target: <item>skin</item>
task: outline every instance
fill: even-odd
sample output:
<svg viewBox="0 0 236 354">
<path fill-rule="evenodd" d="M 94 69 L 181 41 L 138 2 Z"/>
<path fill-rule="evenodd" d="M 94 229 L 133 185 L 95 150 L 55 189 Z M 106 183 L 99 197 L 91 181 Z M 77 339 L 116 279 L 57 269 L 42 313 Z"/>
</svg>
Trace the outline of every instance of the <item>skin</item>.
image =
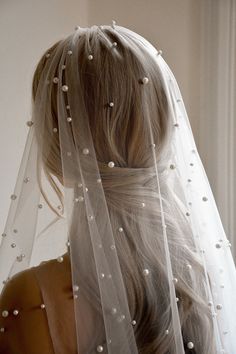
<svg viewBox="0 0 236 354">
<path fill-rule="evenodd" d="M 46 262 L 42 262 L 39 266 L 28 269 L 15 275 L 5 286 L 0 298 L 0 311 L 9 310 L 9 316 L 5 318 L 0 315 L 0 327 L 5 327 L 5 332 L 0 334 L 0 354 L 40 354 L 44 353 L 50 354 L 59 353 L 55 350 L 55 346 L 61 349 L 59 354 L 64 354 L 68 353 L 73 354 L 77 352 L 75 329 L 74 310 L 72 291 L 70 262 L 68 253 L 63 255 L 64 262 L 60 263 L 56 260 L 51 260 Z M 55 325 L 53 325 L 55 336 L 57 343 L 52 343 L 52 337 L 49 330 L 48 311 L 57 312 L 58 316 L 51 316 L 56 318 Z M 47 281 L 42 287 L 38 280 L 42 277 L 46 277 Z M 44 292 L 51 294 L 46 301 L 43 297 Z M 14 309 L 18 309 L 19 313 L 16 317 L 12 314 Z M 63 319 L 63 325 L 56 323 L 57 319 Z M 60 343 L 61 337 L 66 339 L 66 343 Z M 39 306 L 43 303 L 47 306 L 43 309 Z M 53 283 L 53 287 L 48 287 Z M 63 332 L 62 337 L 59 332 Z"/>
</svg>

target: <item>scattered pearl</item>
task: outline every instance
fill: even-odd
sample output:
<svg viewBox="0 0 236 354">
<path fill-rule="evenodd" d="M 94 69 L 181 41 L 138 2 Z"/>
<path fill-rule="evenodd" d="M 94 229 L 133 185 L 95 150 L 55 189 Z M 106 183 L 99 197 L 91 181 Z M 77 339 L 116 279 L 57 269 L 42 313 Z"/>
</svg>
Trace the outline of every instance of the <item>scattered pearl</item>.
<svg viewBox="0 0 236 354">
<path fill-rule="evenodd" d="M 186 216 L 190 216 L 190 213 L 188 212 L 186 212 Z"/>
<path fill-rule="evenodd" d="M 53 83 L 57 84 L 59 82 L 59 78 L 58 77 L 54 77 L 53 79 Z"/>
<path fill-rule="evenodd" d="M 170 167 L 170 169 L 175 169 L 175 165 L 171 164 Z"/>
<path fill-rule="evenodd" d="M 30 177 L 27 177 L 24 179 L 24 183 L 28 183 L 30 179 L 28 178 Z"/>
<path fill-rule="evenodd" d="M 141 204 L 142 207 L 145 207 L 146 204 L 143 202 Z"/>
<path fill-rule="evenodd" d="M 221 310 L 223 306 L 221 304 L 217 304 L 216 307 L 217 310 Z"/>
<path fill-rule="evenodd" d="M 176 302 L 179 302 L 179 298 L 177 296 L 176 298 Z"/>
<path fill-rule="evenodd" d="M 220 243 L 216 243 L 215 247 L 218 249 L 220 249 L 222 247 Z"/>
<path fill-rule="evenodd" d="M 66 108 L 68 111 L 70 109 L 70 105 L 67 105 Z"/>
<path fill-rule="evenodd" d="M 45 309 L 45 304 L 43 302 L 40 306 L 41 309 Z"/>
<path fill-rule="evenodd" d="M 207 201 L 208 199 L 208 198 L 204 196 L 202 199 L 203 201 Z"/>
<path fill-rule="evenodd" d="M 110 246 L 111 250 L 115 250 L 115 245 L 112 245 Z"/>
<path fill-rule="evenodd" d="M 114 105 L 113 101 L 112 103 L 111 101 L 109 104 L 110 107 L 113 107 Z"/>
<path fill-rule="evenodd" d="M 41 209 L 43 208 L 43 205 L 42 204 L 38 204 L 38 208 Z"/>
<path fill-rule="evenodd" d="M 89 220 L 93 221 L 92 220 L 94 219 L 93 215 L 89 215 Z"/>
<path fill-rule="evenodd" d="M 194 166 L 194 164 L 192 163 L 190 163 L 190 166 Z"/>
<path fill-rule="evenodd" d="M 110 168 L 113 168 L 115 165 L 116 164 L 112 161 L 111 160 L 108 164 L 109 169 Z"/>
<path fill-rule="evenodd" d="M 63 85 L 62 87 L 62 91 L 65 92 L 69 91 L 68 90 L 68 86 L 67 85 Z"/>
<path fill-rule="evenodd" d="M 75 284 L 74 286 L 73 284 L 73 291 L 76 292 L 79 290 L 79 286 Z"/>
<path fill-rule="evenodd" d="M 161 51 L 160 49 L 157 53 L 157 55 L 162 55 L 163 53 L 162 49 Z"/>
<path fill-rule="evenodd" d="M 18 233 L 18 230 L 17 229 L 13 229 L 14 234 L 15 233 Z"/>
<path fill-rule="evenodd" d="M 99 345 L 98 347 L 97 345 L 97 352 L 103 352 L 103 346 Z"/>
<path fill-rule="evenodd" d="M 194 346 L 193 342 L 188 342 L 187 345 L 188 349 L 193 349 L 194 347 Z"/>
<path fill-rule="evenodd" d="M 153 143 L 152 142 L 151 147 L 155 148 L 157 146 L 155 145 L 157 144 Z"/>
<path fill-rule="evenodd" d="M 16 316 L 20 313 L 19 312 L 16 308 L 14 311 L 13 309 L 13 315 Z"/>
<path fill-rule="evenodd" d="M 72 118 L 71 117 L 67 117 L 67 121 L 70 122 L 72 121 Z"/>
<path fill-rule="evenodd" d="M 145 269 L 144 268 L 143 273 L 145 276 L 149 275 L 150 272 L 149 269 Z"/>
<path fill-rule="evenodd" d="M 80 28 L 80 26 L 75 26 L 75 31 L 79 30 Z"/>
<path fill-rule="evenodd" d="M 88 55 L 88 59 L 91 60 L 93 60 L 93 55 L 89 54 L 91 55 Z"/>
<path fill-rule="evenodd" d="M 100 274 L 101 279 L 105 278 L 105 274 L 103 273 Z"/>
<path fill-rule="evenodd" d="M 143 85 L 144 84 L 147 84 L 149 81 L 150 80 L 146 77 L 145 76 L 142 80 Z"/>
<path fill-rule="evenodd" d="M 109 273 L 107 276 L 108 279 L 111 279 L 112 277 L 111 273 L 110 275 Z"/>
<path fill-rule="evenodd" d="M 14 244 L 13 242 L 11 245 L 12 248 L 15 248 L 16 246 L 15 242 Z"/>
<path fill-rule="evenodd" d="M 77 197 L 79 198 L 75 198 L 75 202 L 83 202 L 84 201 L 84 197 L 82 196 Z"/>
<path fill-rule="evenodd" d="M 53 132 L 57 133 L 56 132 L 59 130 L 57 128 L 53 128 Z"/>
<path fill-rule="evenodd" d="M 1 327 L 0 330 L 1 333 L 4 333 L 5 332 L 5 328 L 3 327 Z"/>
<path fill-rule="evenodd" d="M 25 256 L 26 255 L 22 254 L 18 256 L 17 257 L 17 261 L 20 262 L 22 261 Z"/>
<path fill-rule="evenodd" d="M 174 124 L 175 127 L 179 127 L 179 124 L 177 123 Z"/>
<path fill-rule="evenodd" d="M 117 313 L 117 309 L 116 308 L 112 308 L 111 310 L 111 314 L 114 315 Z"/>
<path fill-rule="evenodd" d="M 88 148 L 84 148 L 83 150 L 83 154 L 87 155 L 88 153 L 89 155 L 89 149 Z"/>
<path fill-rule="evenodd" d="M 12 194 L 10 198 L 13 200 L 14 200 L 18 197 L 14 194 Z"/>
<path fill-rule="evenodd" d="M 81 188 L 82 188 L 83 184 L 82 186 L 82 183 L 78 183 L 78 187 Z"/>
<path fill-rule="evenodd" d="M 134 326 L 136 325 L 136 320 L 132 320 L 131 324 Z"/>
<path fill-rule="evenodd" d="M 115 29 L 116 21 L 114 20 L 112 20 L 112 25 L 111 25 L 113 29 Z"/>
<path fill-rule="evenodd" d="M 169 330 L 167 330 L 169 329 L 165 330 L 165 334 L 168 335 L 169 334 Z"/>
<path fill-rule="evenodd" d="M 64 257 L 60 256 L 57 258 L 57 262 L 62 263 L 64 259 L 62 258 Z"/>
<path fill-rule="evenodd" d="M 62 69 L 63 71 L 66 67 L 67 66 L 63 64 L 62 67 Z"/>
<path fill-rule="evenodd" d="M 73 296 L 74 299 L 77 299 L 78 297 L 77 293 L 76 295 L 75 293 Z"/>
<path fill-rule="evenodd" d="M 33 121 L 27 121 L 26 123 L 28 127 L 31 127 L 33 125 Z"/>
<path fill-rule="evenodd" d="M 112 45 L 114 47 L 118 46 L 117 45 L 117 42 L 113 42 Z"/>
<path fill-rule="evenodd" d="M 97 183 L 101 183 L 101 178 L 98 178 L 97 181 Z"/>
<path fill-rule="evenodd" d="M 6 318 L 7 317 L 9 316 L 9 312 L 7 310 L 3 310 L 5 311 L 2 311 L 2 317 Z"/>
<path fill-rule="evenodd" d="M 66 244 L 67 247 L 70 247 L 70 241 L 67 241 Z"/>
<path fill-rule="evenodd" d="M 50 57 L 50 53 L 48 53 L 45 55 L 47 59 L 48 58 Z"/>
<path fill-rule="evenodd" d="M 118 227 L 120 228 L 118 229 L 120 233 L 123 232 L 123 228 L 122 227 Z"/>
<path fill-rule="evenodd" d="M 73 52 L 71 51 L 73 50 L 68 50 L 67 54 L 70 56 L 71 56 Z"/>
<path fill-rule="evenodd" d="M 67 156 L 69 157 L 73 154 L 71 152 L 67 152 Z"/>
<path fill-rule="evenodd" d="M 191 264 L 187 264 L 187 268 L 189 269 L 193 269 L 192 268 Z"/>
<path fill-rule="evenodd" d="M 209 301 L 208 304 L 209 307 L 213 306 L 213 302 L 211 301 Z"/>
<path fill-rule="evenodd" d="M 6 233 L 2 233 L 2 237 L 6 237 L 8 235 Z"/>
<path fill-rule="evenodd" d="M 121 322 L 125 319 L 125 315 L 121 314 L 123 315 L 120 315 L 117 319 L 118 322 Z"/>
<path fill-rule="evenodd" d="M 173 278 L 173 282 L 176 284 L 178 281 L 178 279 L 177 278 Z"/>
</svg>

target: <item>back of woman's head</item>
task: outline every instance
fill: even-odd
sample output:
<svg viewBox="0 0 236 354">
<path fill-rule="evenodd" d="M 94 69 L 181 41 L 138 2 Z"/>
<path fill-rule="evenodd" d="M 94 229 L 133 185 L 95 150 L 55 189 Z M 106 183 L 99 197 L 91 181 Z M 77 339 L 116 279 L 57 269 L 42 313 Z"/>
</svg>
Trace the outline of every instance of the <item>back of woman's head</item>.
<svg viewBox="0 0 236 354">
<path fill-rule="evenodd" d="M 171 139 L 173 128 L 169 115 L 169 109 L 162 76 L 154 59 L 137 39 L 118 30 L 114 31 L 110 26 L 94 27 L 79 30 L 79 35 L 74 39 L 77 47 L 77 64 L 74 75 L 78 76 L 76 91 L 80 93 L 75 98 L 80 108 L 73 119 L 74 129 L 74 143 L 78 149 L 83 149 L 85 137 L 81 137 L 80 115 L 89 122 L 90 129 L 113 227 L 116 228 L 121 224 L 126 226 L 126 236 L 115 239 L 117 251 L 128 296 L 130 311 L 137 323 L 134 328 L 140 354 L 164 354 L 171 353 L 174 346 L 174 332 L 169 315 L 166 311 L 168 304 L 168 283 L 166 277 L 162 238 L 151 238 L 161 227 L 161 215 L 154 212 L 158 207 L 158 195 L 153 177 L 153 147 L 160 172 L 160 181 L 166 202 L 165 206 L 166 220 L 169 230 L 170 249 L 173 269 L 176 273 L 180 270 L 179 280 L 176 289 L 179 300 L 178 306 L 185 344 L 195 338 L 195 353 L 200 354 L 214 354 L 211 339 L 211 316 L 206 303 L 206 295 L 203 283 L 204 273 L 203 268 L 195 252 L 194 246 L 188 239 L 188 235 L 191 231 L 182 212 L 165 187 L 164 174 L 168 161 L 168 149 Z M 49 76 L 53 82 L 51 93 L 45 102 L 47 115 L 44 124 L 43 140 L 39 139 L 42 152 L 45 174 L 62 200 L 62 193 L 51 176 L 55 176 L 64 184 L 63 177 L 59 135 L 54 133 L 59 131 L 57 100 L 57 90 L 60 55 L 71 40 L 70 36 L 53 45 L 43 56 L 38 64 L 34 74 L 32 90 L 33 100 L 35 100 L 40 79 L 48 59 L 47 52 L 52 56 L 57 52 L 58 60 L 51 65 Z M 188 270 L 184 274 L 182 259 L 190 261 L 195 272 L 195 284 L 202 288 L 202 297 L 196 296 L 194 288 L 190 286 L 190 276 Z M 146 218 L 139 220 L 140 200 L 136 186 L 141 183 L 144 187 L 142 197 L 146 205 Z M 141 273 L 145 262 L 152 271 L 152 277 L 147 280 Z M 105 167 L 110 160 L 116 167 L 109 169 Z M 74 73 L 68 72 L 67 83 L 70 88 L 69 77 Z M 142 241 L 146 238 L 150 242 L 149 247 Z M 153 134 L 153 142 L 150 138 L 150 129 Z M 42 189 L 46 201 L 50 203 Z M 35 133 L 40 137 L 40 131 Z M 73 181 L 73 171 L 71 177 Z"/>
</svg>

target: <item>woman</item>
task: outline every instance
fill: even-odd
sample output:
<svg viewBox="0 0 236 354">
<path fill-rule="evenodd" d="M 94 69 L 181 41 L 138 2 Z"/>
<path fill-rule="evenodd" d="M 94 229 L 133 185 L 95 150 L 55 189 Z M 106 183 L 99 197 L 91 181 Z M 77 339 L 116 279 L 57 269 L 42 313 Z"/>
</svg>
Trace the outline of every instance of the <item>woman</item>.
<svg viewBox="0 0 236 354">
<path fill-rule="evenodd" d="M 223 334 L 228 320 L 236 282 L 233 261 L 211 191 L 198 155 L 185 109 L 174 77 L 161 55 L 149 42 L 134 32 L 113 23 L 112 26 L 93 26 L 89 28 L 76 28 L 75 32 L 48 49 L 39 61 L 34 74 L 32 88 L 32 120 L 27 123 L 30 130 L 5 230 L 1 249 L 4 285 L 0 305 L 2 315 L 0 319 L 1 335 L 0 353 L 23 354 L 53 353 L 62 354 L 102 352 L 106 353 L 179 354 L 185 353 L 210 354 L 233 348 L 232 336 Z M 215 268 L 226 265 L 226 283 L 233 287 L 219 294 L 215 291 L 223 284 Z M 43 185 L 45 178 L 62 203 L 57 208 Z M 46 219 L 50 213 L 49 207 L 57 216 L 56 220 Z M 236 324 L 231 322 L 231 330 Z"/>
</svg>

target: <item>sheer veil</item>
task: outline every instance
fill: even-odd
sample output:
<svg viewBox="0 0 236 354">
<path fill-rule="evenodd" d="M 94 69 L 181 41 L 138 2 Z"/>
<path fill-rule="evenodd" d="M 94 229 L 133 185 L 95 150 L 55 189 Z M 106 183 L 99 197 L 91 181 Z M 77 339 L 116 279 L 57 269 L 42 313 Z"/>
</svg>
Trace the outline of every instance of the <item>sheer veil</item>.
<svg viewBox="0 0 236 354">
<path fill-rule="evenodd" d="M 114 24 L 85 28 L 77 27 L 72 34 L 53 45 L 41 58 L 33 80 L 32 117 L 27 123 L 29 131 L 0 247 L 0 275 L 2 289 L 17 274 L 52 258 L 62 262 L 65 252 L 69 253 L 70 259 L 78 352 L 87 354 L 96 352 L 129 354 L 142 353 L 174 354 L 193 353 L 199 354 L 236 353 L 236 310 L 234 304 L 236 293 L 236 273 L 229 242 L 225 234 L 212 191 L 196 146 L 182 96 L 174 75 L 162 55 L 148 40 L 131 30 Z M 94 321 L 92 328 L 85 310 L 85 302 Z M 89 344 L 84 345 L 84 332 L 90 337 Z"/>
</svg>

